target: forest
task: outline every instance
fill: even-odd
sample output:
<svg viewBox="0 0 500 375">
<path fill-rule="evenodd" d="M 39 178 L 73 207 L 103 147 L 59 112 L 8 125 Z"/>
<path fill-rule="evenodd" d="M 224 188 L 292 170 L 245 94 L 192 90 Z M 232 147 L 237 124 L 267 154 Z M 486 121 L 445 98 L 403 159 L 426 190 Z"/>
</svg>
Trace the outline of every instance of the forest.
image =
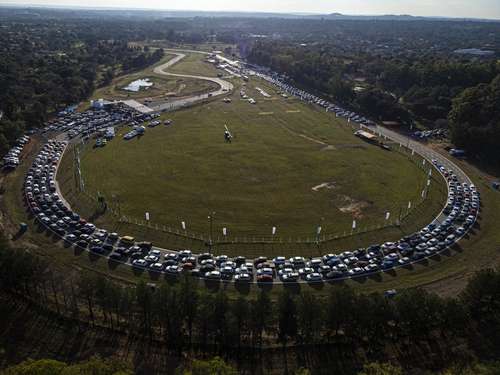
<svg viewBox="0 0 500 375">
<path fill-rule="evenodd" d="M 86 24 L 79 24 L 73 31 L 63 25 L 30 23 L 2 22 L 3 29 L 8 31 L 0 33 L 0 108 L 0 154 L 4 154 L 18 137 L 28 130 L 38 128 L 51 116 L 68 106 L 76 104 L 90 96 L 96 86 L 109 83 L 115 75 L 140 69 L 159 61 L 163 55 L 163 49 L 151 51 L 129 45 L 126 40 L 104 40 L 96 34 L 90 35 Z"/>
<path fill-rule="evenodd" d="M 253 356 L 273 348 L 290 348 L 301 352 L 306 356 L 317 355 L 319 361 L 327 361 L 328 353 L 339 351 L 375 362 L 387 362 L 389 353 L 395 354 L 404 366 L 432 366 L 439 371 L 451 366 L 468 365 L 476 360 L 492 360 L 500 355 L 500 272 L 488 269 L 479 272 L 472 278 L 463 292 L 457 298 L 443 298 L 422 289 L 408 289 L 391 298 L 379 293 L 361 294 L 346 286 L 329 287 L 326 295 L 285 288 L 281 291 L 272 293 L 264 288 L 252 295 L 226 293 L 223 289 L 199 287 L 194 279 L 186 275 L 179 282 L 159 281 L 153 285 L 140 282 L 135 286 L 121 284 L 89 271 L 77 273 L 60 273 L 44 260 L 23 250 L 12 250 L 4 240 L 0 254 L 0 278 L 1 292 L 48 311 L 75 324 L 82 324 L 120 332 L 164 345 L 168 352 L 180 354 L 191 350 L 213 356 L 219 355 L 224 358 L 238 358 L 243 354 Z M 434 357 L 421 361 L 432 352 Z"/>
</svg>

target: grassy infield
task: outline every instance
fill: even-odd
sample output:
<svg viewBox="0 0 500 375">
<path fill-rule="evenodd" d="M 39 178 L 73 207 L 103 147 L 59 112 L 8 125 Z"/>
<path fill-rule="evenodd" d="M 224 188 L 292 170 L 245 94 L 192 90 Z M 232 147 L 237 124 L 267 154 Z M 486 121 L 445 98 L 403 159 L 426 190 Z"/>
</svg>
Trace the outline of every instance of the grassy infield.
<svg viewBox="0 0 500 375">
<path fill-rule="evenodd" d="M 92 141 L 83 147 L 81 163 L 87 194 L 96 197 L 98 191 L 106 197 L 108 204 L 128 217 L 143 220 L 145 211 L 150 213 L 152 223 L 180 229 L 180 222 L 184 220 L 190 232 L 201 233 L 206 240 L 209 231 L 208 214 L 216 212 L 213 228 L 214 237 L 222 237 L 222 227 L 227 227 L 232 239 L 252 238 L 257 241 L 270 236 L 272 225 L 278 226 L 277 238 L 283 241 L 312 239 L 317 225 L 321 223 L 324 235 L 350 233 L 353 216 L 357 219 L 359 230 L 385 224 L 384 213 L 389 210 L 396 219 L 401 209 L 405 213 L 408 201 L 419 202 L 421 192 L 426 182 L 426 175 L 402 153 L 385 151 L 353 136 L 353 130 L 340 120 L 334 121 L 331 115 L 295 100 L 279 98 L 264 99 L 254 90 L 255 85 L 266 86 L 263 82 L 251 80 L 246 91 L 259 101 L 255 107 L 240 99 L 236 91 L 232 96 L 233 101 L 230 105 L 219 101 L 166 115 L 174 120 L 174 126 L 148 129 L 145 136 L 126 142 L 120 138 L 129 128 L 118 131 L 118 137 L 102 149 L 94 149 Z M 74 175 L 72 152 L 68 152 L 63 161 L 59 178 L 65 195 L 79 212 L 96 209 L 95 203 L 89 207 L 88 199 L 79 194 Z M 418 218 L 429 221 L 439 210 L 444 188 L 439 176 L 431 188 L 429 200 L 418 209 Z M 249 255 L 310 254 L 311 250 L 289 243 L 272 250 L 256 244 L 243 253 Z M 117 218 L 109 213 L 97 219 L 97 223 L 107 227 L 116 225 Z M 231 145 L 223 141 L 224 124 L 228 125 L 235 137 Z M 233 255 L 242 253 L 239 247 L 226 246 L 215 250 Z M 185 246 L 154 236 L 156 241 L 166 246 Z M 311 189 L 323 183 L 332 183 L 334 188 Z M 359 209 L 348 211 L 350 205 L 362 205 Z M 142 233 L 135 228 L 131 233 L 140 237 Z M 352 237 L 347 244 L 352 245 Z"/>
<path fill-rule="evenodd" d="M 110 85 L 97 89 L 92 96 L 93 100 L 101 98 L 120 100 L 132 99 L 141 100 L 149 97 L 155 101 L 162 100 L 166 100 L 172 97 L 179 97 L 195 95 L 211 91 L 217 88 L 217 84 L 207 81 L 178 77 L 168 77 L 154 73 L 151 66 L 139 72 L 115 78 Z M 129 92 L 122 89 L 135 80 L 140 78 L 149 78 L 154 84 L 151 88 L 137 92 Z M 206 63 L 207 67 L 204 72 L 208 75 L 215 75 L 215 69 Z M 190 66 L 196 61 L 201 65 L 199 59 L 200 55 L 196 55 L 194 61 L 192 57 L 186 59 Z M 166 53 L 164 57 L 159 64 L 163 63 L 174 57 L 173 54 Z"/>
<path fill-rule="evenodd" d="M 85 150 L 82 162 L 86 184 L 120 197 L 122 213 L 142 215 L 144 202 L 158 201 L 148 206 L 151 216 L 169 220 L 189 217 L 188 226 L 207 226 L 206 214 L 212 209 L 218 210 L 214 227 L 219 231 L 224 224 L 232 231 L 236 224 L 243 231 L 272 225 L 268 215 L 276 213 L 280 233 L 289 227 L 289 233 L 296 237 L 318 222 L 318 212 L 325 218 L 322 224 L 326 231 L 349 229 L 352 215 L 339 213 L 336 195 L 344 194 L 357 200 L 369 200 L 374 202 L 363 210 L 364 218 L 357 220 L 361 228 L 371 220 L 374 224 L 385 210 L 397 211 L 397 207 L 419 196 L 424 176 L 406 157 L 395 152 L 387 152 L 359 141 L 345 124 L 333 121 L 322 112 L 293 100 L 277 99 L 264 100 L 253 88 L 266 86 L 261 82 L 250 81 L 247 91 L 259 101 L 256 106 L 240 102 L 236 91 L 231 104 L 225 104 L 220 100 L 167 115 L 175 120 L 171 128 L 160 127 L 150 130 L 139 140 L 124 142 L 120 136 L 103 149 Z M 469 271 L 494 264 L 498 259 L 497 253 L 500 236 L 494 228 L 500 207 L 498 194 L 487 187 L 485 177 L 468 165 L 464 165 L 482 191 L 484 207 L 480 219 L 481 233 L 475 233 L 448 254 L 416 266 L 413 271 L 403 269 L 368 279 L 348 282 L 369 291 L 425 285 L 441 293 L 452 293 L 463 285 Z M 400 228 L 392 227 L 361 235 L 334 240 L 318 247 L 306 244 L 240 245 L 215 248 L 217 253 L 254 255 L 269 254 L 319 254 L 329 250 L 350 249 L 382 239 L 394 239 L 425 224 L 438 210 L 445 190 L 438 180 L 433 183 L 428 200 L 411 214 Z M 32 230 L 19 241 L 41 255 L 51 258 L 61 268 L 92 269 L 126 281 L 135 279 L 129 268 L 123 266 L 110 270 L 108 261 L 54 245 L 53 239 Z M 27 220 L 19 193 L 26 164 L 4 180 L 6 188 L 1 207 L 15 223 Z M 76 192 L 72 169 L 71 152 L 64 158 L 59 178 L 66 195 L 84 214 L 91 215 L 96 207 L 88 198 Z M 181 237 L 164 235 L 157 231 L 130 225 L 118 224 L 119 229 L 176 247 L 201 247 L 199 242 L 188 243 Z M 222 126 L 227 122 L 236 137 L 230 146 L 222 141 Z M 336 181 L 336 189 L 312 193 L 311 186 Z M 117 225 L 115 216 L 106 214 L 96 220 L 112 228 Z M 304 138 L 302 134 L 333 146 L 333 150 L 324 150 L 325 146 Z M 120 176 L 121 184 L 117 183 L 113 176 Z M 232 207 L 224 207 L 229 199 Z M 296 288 L 309 289 L 303 285 Z"/>
</svg>

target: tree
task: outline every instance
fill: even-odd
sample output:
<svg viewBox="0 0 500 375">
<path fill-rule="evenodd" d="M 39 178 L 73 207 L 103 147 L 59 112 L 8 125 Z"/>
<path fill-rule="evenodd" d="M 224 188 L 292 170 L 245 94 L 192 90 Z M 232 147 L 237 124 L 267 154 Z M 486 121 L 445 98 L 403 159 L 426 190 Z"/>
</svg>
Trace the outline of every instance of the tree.
<svg viewBox="0 0 500 375">
<path fill-rule="evenodd" d="M 94 308 L 95 286 L 95 278 L 89 272 L 84 272 L 78 280 L 78 286 L 79 292 L 81 296 L 86 302 L 90 319 L 93 323 L 95 319 Z"/>
<path fill-rule="evenodd" d="M 234 319 L 235 333 L 237 338 L 238 346 L 238 350 L 241 346 L 242 337 L 248 332 L 249 322 L 250 310 L 248 301 L 244 297 L 240 296 L 236 301 L 232 303 L 231 308 Z"/>
<path fill-rule="evenodd" d="M 397 313 L 397 319 L 404 334 L 410 337 L 410 339 L 426 338 L 433 330 L 441 327 L 443 319 L 442 313 L 444 308 L 442 300 L 437 295 L 429 293 L 422 289 L 409 289 L 400 294 L 396 297 L 395 302 Z"/>
<path fill-rule="evenodd" d="M 17 365 L 7 368 L 4 372 L 5 375 L 32 375 L 43 374 L 52 375 L 61 374 L 64 369 L 68 367 L 66 363 L 58 361 L 49 359 L 44 359 L 36 361 L 29 359 L 23 362 L 22 362 Z"/>
<path fill-rule="evenodd" d="M 264 331 L 268 329 L 272 318 L 272 314 L 271 312 L 272 308 L 270 299 L 268 294 L 265 290 L 261 290 L 256 301 L 252 306 L 251 311 L 252 333 L 252 337 L 255 342 L 256 339 L 260 348 L 262 347 L 262 336 Z"/>
<path fill-rule="evenodd" d="M 345 287 L 337 287 L 332 289 L 327 302 L 327 311 L 326 324 L 330 335 L 338 336 L 342 330 L 343 335 L 348 335 L 345 331 L 346 326 L 348 325 L 354 314 L 356 301 L 356 297 L 352 289 Z"/>
<path fill-rule="evenodd" d="M 213 359 L 206 361 L 201 360 L 197 360 L 193 361 L 191 365 L 191 369 L 183 372 L 184 375 L 237 375 L 238 373 L 235 369 L 226 363 L 219 357 L 214 357 Z"/>
<path fill-rule="evenodd" d="M 400 367 L 394 366 L 388 363 L 371 363 L 364 366 L 362 371 L 357 374 L 360 375 L 403 375 L 403 371 Z"/>
<path fill-rule="evenodd" d="M 184 274 L 181 281 L 181 308 L 187 327 L 189 339 L 189 344 L 191 344 L 193 327 L 195 321 L 198 315 L 198 310 L 199 294 L 193 279 L 190 275 Z"/>
<path fill-rule="evenodd" d="M 102 79 L 102 84 L 103 86 L 108 85 L 111 83 L 114 77 L 114 72 L 112 68 L 108 68 L 105 72 Z"/>
<path fill-rule="evenodd" d="M 215 342 L 223 345 L 227 345 L 228 329 L 228 322 L 229 302 L 226 293 L 221 289 L 216 295 L 213 301 L 214 307 L 212 311 L 213 315 L 209 316 L 209 320 L 211 321 L 212 332 L 214 335 Z"/>
<path fill-rule="evenodd" d="M 92 357 L 89 360 L 70 365 L 66 363 L 50 359 L 33 360 L 29 359 L 17 365 L 5 369 L 1 374 L 10 375 L 95 375 L 131 375 L 132 371 L 128 368 L 127 364 L 122 361 L 112 360 L 103 360 L 98 357 Z"/>
<path fill-rule="evenodd" d="M 277 311 L 278 319 L 278 341 L 286 348 L 289 339 L 295 338 L 297 334 L 297 310 L 295 302 L 288 291 L 284 290 L 280 295 L 278 299 L 278 313 Z"/>
<path fill-rule="evenodd" d="M 137 305 L 142 313 L 141 325 L 144 331 L 150 335 L 152 334 L 152 323 L 151 319 L 152 309 L 152 302 L 153 298 L 151 289 L 142 279 L 137 285 L 135 289 L 136 293 L 136 301 Z"/>
<path fill-rule="evenodd" d="M 448 117 L 450 124 L 452 141 L 458 146 L 464 148 L 470 153 L 486 158 L 491 164 L 500 161 L 500 148 L 498 144 L 500 137 L 500 109 L 498 105 L 500 101 L 500 74 L 489 84 L 483 84 L 464 90 L 457 98 L 453 100 L 453 105 Z"/>
<path fill-rule="evenodd" d="M 333 76 L 328 80 L 328 92 L 331 97 L 337 101 L 344 103 L 350 103 L 354 97 L 353 87 L 347 80 L 343 79 L 340 75 L 337 74 Z"/>
<path fill-rule="evenodd" d="M 486 269 L 477 272 L 469 281 L 465 289 L 460 295 L 460 299 L 475 323 L 481 337 L 481 344 L 485 352 L 491 350 L 497 353 L 500 343 L 500 273 L 491 269 Z"/>
<path fill-rule="evenodd" d="M 300 295 L 297 303 L 298 317 L 298 331 L 300 340 L 304 343 L 307 344 L 317 343 L 322 333 L 324 312 L 320 302 L 316 295 L 310 292 L 305 292 Z"/>
</svg>

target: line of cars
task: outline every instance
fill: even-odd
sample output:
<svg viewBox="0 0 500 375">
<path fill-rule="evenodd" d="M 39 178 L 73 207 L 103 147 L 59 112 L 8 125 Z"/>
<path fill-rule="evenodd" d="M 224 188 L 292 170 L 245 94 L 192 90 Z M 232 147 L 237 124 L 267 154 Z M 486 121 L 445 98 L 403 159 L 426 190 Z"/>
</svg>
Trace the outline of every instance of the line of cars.
<svg viewBox="0 0 500 375">
<path fill-rule="evenodd" d="M 3 158 L 2 161 L 3 162 L 2 167 L 6 170 L 10 169 L 14 169 L 18 167 L 20 163 L 20 156 L 25 146 L 30 140 L 29 136 L 26 135 L 19 138 L 16 142 L 15 146 L 11 148 Z"/>
<path fill-rule="evenodd" d="M 233 280 L 237 282 L 272 282 L 277 279 L 283 282 L 319 282 L 326 280 L 360 276 L 405 265 L 433 255 L 456 242 L 475 223 L 481 199 L 475 187 L 459 182 L 452 170 L 447 170 L 435 160 L 431 161 L 449 181 L 449 198 L 443 213 L 448 215 L 442 223 L 432 223 L 419 232 L 403 238 L 397 242 L 388 242 L 338 254 L 327 254 L 320 258 L 310 258 L 296 257 L 288 259 L 284 257 L 277 257 L 271 260 L 263 257 L 248 261 L 243 257 L 230 258 L 224 255 L 215 256 L 210 254 L 193 255 L 191 251 L 169 252 L 154 249 L 150 243 L 135 243 L 134 239 L 126 236 L 121 238 L 115 233 L 110 233 L 87 222 L 68 208 L 56 193 L 55 176 L 58 162 L 67 143 L 52 140 L 47 143 L 36 158 L 27 174 L 25 184 L 25 193 L 32 211 L 40 222 L 65 239 L 65 241 L 98 254 L 106 255 L 117 261 L 128 262 L 134 267 L 175 275 L 185 269 L 194 276 L 215 280 Z"/>
<path fill-rule="evenodd" d="M 26 200 L 31 211 L 35 215 L 36 220 L 69 243 L 82 248 L 87 248 L 91 251 L 100 254 L 104 254 L 113 250 L 117 244 L 133 244 L 133 240 L 128 237 L 121 238 L 115 233 L 109 233 L 105 230 L 99 229 L 93 224 L 80 217 L 78 213 L 72 211 L 58 194 L 55 178 L 58 164 L 68 141 L 58 141 L 52 138 L 43 147 L 35 158 L 26 175 L 23 188 Z"/>
<path fill-rule="evenodd" d="M 146 131 L 146 127 L 142 125 L 133 125 L 133 129 L 125 134 L 123 137 L 124 140 L 129 140 L 137 136 L 143 135 Z M 159 120 L 151 120 L 147 126 L 147 127 L 152 128 L 156 127 L 162 124 L 163 123 Z M 160 116 L 157 112 L 156 114 L 151 114 L 146 117 L 148 119 L 155 119 L 159 117 Z M 168 119 L 163 121 L 164 126 L 168 126 L 170 125 L 174 122 L 170 119 Z"/>
<path fill-rule="evenodd" d="M 251 74 L 263 79 L 268 82 L 278 87 L 283 97 L 287 97 L 286 93 L 296 97 L 305 102 L 316 104 L 324 108 L 328 112 L 334 112 L 337 116 L 346 118 L 350 121 L 351 120 L 364 125 L 371 126 L 376 124 L 374 122 L 366 118 L 351 111 L 343 109 L 342 107 L 330 102 L 296 87 L 286 82 L 286 77 L 281 76 L 277 73 L 273 72 L 269 72 L 265 69 L 256 67 L 255 70 L 251 70 Z"/>
<path fill-rule="evenodd" d="M 460 183 L 452 171 L 446 171 L 450 188 L 448 204 L 452 209 L 444 222 L 431 224 L 420 231 L 395 242 L 387 242 L 381 245 L 373 245 L 368 247 L 315 258 L 294 257 L 290 258 L 279 256 L 272 259 L 261 257 L 251 260 L 241 256 L 231 258 L 225 255 L 215 255 L 208 253 L 196 255 L 189 250 L 176 252 L 154 248 L 150 242 L 135 242 L 134 238 L 127 236 L 120 237 L 117 233 L 109 233 L 88 222 L 67 207 L 56 192 L 55 177 L 58 163 L 66 146 L 67 142 L 51 140 L 42 149 L 34 161 L 26 176 L 24 187 L 26 198 L 33 213 L 38 221 L 60 236 L 68 243 L 120 262 L 128 263 L 135 268 L 145 269 L 154 272 L 176 275 L 183 271 L 190 272 L 193 276 L 213 280 L 221 280 L 239 282 L 272 282 L 279 280 L 284 283 L 293 282 L 317 282 L 365 275 L 409 264 L 435 254 L 456 242 L 473 224 L 478 212 L 480 199 L 476 187 Z M 433 161 L 438 169 L 445 168 Z"/>
</svg>

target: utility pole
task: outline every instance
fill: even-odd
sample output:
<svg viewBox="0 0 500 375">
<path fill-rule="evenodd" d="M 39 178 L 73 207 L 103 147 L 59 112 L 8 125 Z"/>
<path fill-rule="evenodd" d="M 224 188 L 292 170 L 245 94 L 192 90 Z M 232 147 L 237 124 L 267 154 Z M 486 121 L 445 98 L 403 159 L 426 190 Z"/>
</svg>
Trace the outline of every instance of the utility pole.
<svg viewBox="0 0 500 375">
<path fill-rule="evenodd" d="M 213 212 L 208 216 L 209 222 L 209 247 L 210 251 L 212 249 L 213 241 L 213 219 L 215 215 L 215 212 Z"/>
</svg>

